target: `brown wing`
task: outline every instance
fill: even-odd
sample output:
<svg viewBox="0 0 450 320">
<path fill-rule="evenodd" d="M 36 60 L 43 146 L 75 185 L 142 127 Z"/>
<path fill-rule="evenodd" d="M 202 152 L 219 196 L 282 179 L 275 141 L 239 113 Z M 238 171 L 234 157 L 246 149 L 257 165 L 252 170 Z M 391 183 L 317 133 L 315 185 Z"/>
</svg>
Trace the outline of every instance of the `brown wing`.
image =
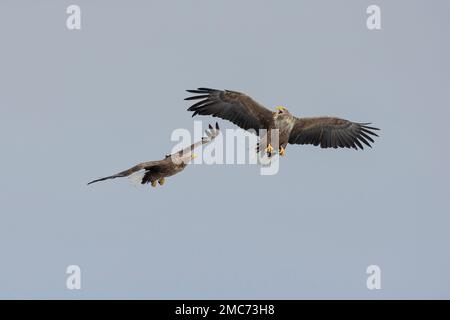
<svg viewBox="0 0 450 320">
<path fill-rule="evenodd" d="M 169 160 L 164 159 L 163 160 L 153 161 L 146 162 L 138 164 L 132 167 L 131 168 L 113 175 L 102 178 L 97 179 L 90 182 L 87 184 L 89 185 L 96 182 L 103 181 L 108 179 L 112 179 L 122 177 L 126 177 L 138 171 L 143 169 L 148 171 L 153 170 L 157 170 L 159 166 L 164 165 Z"/>
<path fill-rule="evenodd" d="M 208 143 L 215 139 L 219 134 L 220 133 L 220 129 L 218 124 L 217 121 L 214 128 L 211 124 L 208 128 L 209 129 L 205 130 L 206 136 L 201 138 L 201 140 L 194 143 L 190 146 L 183 149 L 175 153 L 176 154 L 181 155 L 193 152 L 193 150 L 200 146 L 201 145 Z"/>
<path fill-rule="evenodd" d="M 192 117 L 198 114 L 203 115 L 210 115 L 230 121 L 245 130 L 254 129 L 258 135 L 258 129 L 270 129 L 273 125 L 273 113 L 261 105 L 245 94 L 238 92 L 227 90 L 224 91 L 220 90 L 205 88 L 199 88 L 196 90 L 186 90 L 197 95 L 186 98 L 185 100 L 196 100 L 201 99 L 201 101 L 197 102 L 188 109 L 188 111 L 193 111 Z"/>
<path fill-rule="evenodd" d="M 315 118 L 296 118 L 294 126 L 290 133 L 289 144 L 311 144 L 316 146 L 320 145 L 323 148 L 346 148 L 363 149 L 363 144 L 371 147 L 370 143 L 375 142 L 371 136 L 378 136 L 374 131 L 380 129 L 368 126 L 371 123 L 356 123 L 343 119 L 332 117 L 319 117 Z"/>
</svg>

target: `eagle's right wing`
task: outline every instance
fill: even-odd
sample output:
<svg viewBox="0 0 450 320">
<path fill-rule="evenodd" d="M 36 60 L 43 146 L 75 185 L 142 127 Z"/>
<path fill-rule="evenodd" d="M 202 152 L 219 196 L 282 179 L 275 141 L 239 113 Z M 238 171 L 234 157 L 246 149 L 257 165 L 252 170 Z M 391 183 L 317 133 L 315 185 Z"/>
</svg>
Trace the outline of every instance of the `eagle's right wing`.
<svg viewBox="0 0 450 320">
<path fill-rule="evenodd" d="M 220 90 L 205 88 L 199 88 L 196 90 L 186 90 L 197 95 L 186 98 L 185 100 L 201 100 L 191 106 L 187 111 L 193 111 L 192 117 L 198 114 L 203 115 L 210 115 L 230 121 L 245 130 L 253 129 L 257 135 L 260 129 L 268 129 L 273 127 L 273 113 L 244 93 L 228 90 Z"/>
<path fill-rule="evenodd" d="M 154 161 L 144 162 L 136 165 L 124 171 L 118 173 L 114 175 L 109 176 L 97 179 L 90 182 L 87 184 L 89 185 L 96 182 L 103 181 L 108 179 L 112 179 L 121 177 L 125 177 L 129 176 L 134 173 L 141 170 L 150 170 L 155 167 L 161 165 L 166 160 L 157 160 L 159 161 Z"/>
</svg>

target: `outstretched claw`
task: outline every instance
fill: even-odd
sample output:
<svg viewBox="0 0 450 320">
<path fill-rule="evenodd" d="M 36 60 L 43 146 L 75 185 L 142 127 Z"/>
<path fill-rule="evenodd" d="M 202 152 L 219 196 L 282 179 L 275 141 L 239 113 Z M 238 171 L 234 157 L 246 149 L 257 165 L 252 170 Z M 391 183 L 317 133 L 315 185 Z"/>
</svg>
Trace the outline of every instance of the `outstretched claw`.
<svg viewBox="0 0 450 320">
<path fill-rule="evenodd" d="M 162 178 L 158 180 L 158 183 L 162 186 L 165 182 L 165 178 Z"/>
<path fill-rule="evenodd" d="M 271 145 L 270 143 L 265 150 L 266 154 L 267 152 L 268 157 L 272 157 L 270 156 L 272 155 L 274 150 L 272 146 Z"/>
<path fill-rule="evenodd" d="M 279 149 L 279 154 L 280 156 L 284 156 L 285 154 L 285 148 L 282 147 L 282 145 Z"/>
<path fill-rule="evenodd" d="M 155 181 L 151 181 L 151 185 L 152 187 L 156 187 L 157 183 L 156 179 Z"/>
</svg>

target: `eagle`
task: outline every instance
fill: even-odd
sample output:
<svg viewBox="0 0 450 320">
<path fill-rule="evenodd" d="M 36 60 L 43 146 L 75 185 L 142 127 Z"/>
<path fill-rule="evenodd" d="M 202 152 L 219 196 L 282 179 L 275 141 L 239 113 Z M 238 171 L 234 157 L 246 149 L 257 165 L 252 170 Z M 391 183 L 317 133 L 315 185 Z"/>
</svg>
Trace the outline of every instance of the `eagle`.
<svg viewBox="0 0 450 320">
<path fill-rule="evenodd" d="M 367 123 L 359 123 L 335 117 L 320 117 L 300 118 L 293 116 L 285 106 L 277 106 L 274 111 L 269 110 L 244 93 L 230 90 L 220 90 L 208 88 L 198 88 L 197 90 L 185 90 L 195 95 L 185 98 L 186 101 L 198 100 L 187 109 L 193 112 L 192 117 L 199 115 L 209 115 L 230 121 L 244 130 L 249 130 L 260 136 L 260 145 L 265 146 L 264 150 L 270 158 L 274 153 L 274 149 L 271 144 L 272 130 L 278 129 L 278 151 L 280 156 L 284 156 L 287 144 L 308 144 L 325 148 L 343 148 L 364 149 L 364 145 L 371 147 L 371 143 L 375 143 L 372 136 L 378 136 L 374 131 L 380 130 Z"/>
<path fill-rule="evenodd" d="M 155 161 L 144 162 L 136 165 L 126 170 L 113 175 L 97 179 L 90 182 L 87 184 L 89 185 L 96 182 L 122 177 L 127 177 L 136 172 L 143 170 L 143 175 L 141 179 L 141 184 L 146 184 L 150 183 L 152 187 L 156 187 L 158 182 L 162 186 L 165 182 L 165 178 L 176 174 L 184 170 L 189 162 L 197 156 L 192 151 L 201 145 L 209 143 L 219 135 L 220 131 L 218 123 L 216 123 L 215 128 L 209 124 L 208 130 L 205 130 L 206 135 L 199 141 L 175 153 L 166 155 L 164 159 Z"/>
</svg>

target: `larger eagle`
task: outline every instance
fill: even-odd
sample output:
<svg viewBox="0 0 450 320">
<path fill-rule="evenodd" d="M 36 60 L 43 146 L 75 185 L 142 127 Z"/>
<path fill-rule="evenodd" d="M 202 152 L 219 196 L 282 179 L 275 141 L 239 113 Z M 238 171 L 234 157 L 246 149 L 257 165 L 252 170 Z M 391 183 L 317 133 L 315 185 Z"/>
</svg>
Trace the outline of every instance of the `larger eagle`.
<svg viewBox="0 0 450 320">
<path fill-rule="evenodd" d="M 266 108 L 244 93 L 228 90 L 219 90 L 207 88 L 199 88 L 195 90 L 187 90 L 187 92 L 197 94 L 184 100 L 200 100 L 188 108 L 188 111 L 192 111 L 194 115 L 209 115 L 230 121 L 245 130 L 251 130 L 258 135 L 262 131 L 260 143 L 267 148 L 263 149 L 270 157 L 275 149 L 271 146 L 272 129 L 278 129 L 278 149 L 280 156 L 284 155 L 287 144 L 310 144 L 324 148 L 343 148 L 364 149 L 363 144 L 370 147 L 374 141 L 371 136 L 378 136 L 375 132 L 379 128 L 371 127 L 369 123 L 359 123 L 334 117 L 323 117 L 301 118 L 295 117 L 283 106 L 276 107 L 274 112 Z"/>
</svg>

